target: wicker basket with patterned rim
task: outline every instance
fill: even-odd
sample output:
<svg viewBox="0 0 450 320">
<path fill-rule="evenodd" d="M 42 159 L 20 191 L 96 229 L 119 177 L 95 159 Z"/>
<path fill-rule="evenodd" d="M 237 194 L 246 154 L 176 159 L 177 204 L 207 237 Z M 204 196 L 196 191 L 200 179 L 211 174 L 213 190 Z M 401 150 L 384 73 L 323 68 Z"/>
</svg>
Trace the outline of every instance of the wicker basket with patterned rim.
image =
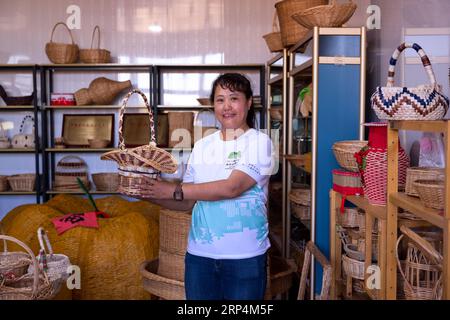
<svg viewBox="0 0 450 320">
<path fill-rule="evenodd" d="M 444 180 L 444 169 L 440 168 L 428 167 L 411 167 L 406 169 L 406 179 L 405 192 L 407 195 L 419 197 L 418 193 L 414 187 L 413 183 L 417 180 Z"/>
<path fill-rule="evenodd" d="M 119 149 L 108 152 L 101 155 L 101 160 L 109 160 L 116 161 L 119 166 L 119 192 L 131 196 L 138 196 L 142 193 L 140 186 L 147 183 L 147 178 L 155 178 L 159 176 L 161 172 L 166 173 L 174 173 L 177 169 L 177 163 L 175 159 L 171 154 L 164 150 L 156 147 L 156 142 L 153 113 L 146 97 L 144 93 L 138 89 L 134 89 L 127 94 L 123 100 L 122 105 L 119 111 Z M 126 149 L 122 131 L 124 113 L 130 96 L 135 93 L 139 94 L 143 99 L 149 115 L 150 125 L 150 135 L 149 144 L 134 148 Z"/>
<path fill-rule="evenodd" d="M 346 141 L 339 141 L 333 144 L 332 149 L 336 159 L 340 166 L 345 169 L 349 171 L 355 172 L 359 172 L 358 164 L 354 156 L 355 153 L 360 151 L 361 149 L 367 145 L 368 141 L 352 140 Z"/>
<path fill-rule="evenodd" d="M 443 210 L 445 206 L 445 186 L 443 180 L 417 180 L 413 182 L 413 185 L 418 194 L 420 199 L 424 206 L 435 209 L 439 210 Z"/>
<path fill-rule="evenodd" d="M 357 7 L 357 5 L 350 0 L 346 3 L 337 3 L 336 0 L 331 0 L 329 4 L 314 7 L 294 13 L 291 17 L 297 22 L 304 27 L 312 30 L 315 26 L 320 27 L 340 27 L 350 19 L 354 13 Z"/>
<path fill-rule="evenodd" d="M 35 188 L 36 175 L 34 174 L 18 174 L 16 175 L 12 175 L 7 177 L 7 179 L 12 191 L 23 192 L 30 192 L 34 190 Z"/>
</svg>

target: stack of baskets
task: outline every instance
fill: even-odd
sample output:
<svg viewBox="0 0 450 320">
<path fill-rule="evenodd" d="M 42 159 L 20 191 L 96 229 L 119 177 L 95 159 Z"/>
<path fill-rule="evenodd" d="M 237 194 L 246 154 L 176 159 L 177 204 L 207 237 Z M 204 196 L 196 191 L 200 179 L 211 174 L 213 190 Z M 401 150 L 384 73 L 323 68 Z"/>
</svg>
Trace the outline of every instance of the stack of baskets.
<svg viewBox="0 0 450 320">
<path fill-rule="evenodd" d="M 444 176 L 444 169 L 429 167 L 413 167 L 407 169 L 406 185 L 405 192 L 408 195 L 417 197 L 418 195 L 424 206 L 440 210 L 444 210 L 445 199 Z"/>
<path fill-rule="evenodd" d="M 160 211 L 160 229 L 159 233 L 160 237 L 160 243 L 159 258 L 141 263 L 141 273 L 143 277 L 143 285 L 146 290 L 157 297 L 168 300 L 180 300 L 185 299 L 184 278 L 184 261 L 191 220 L 191 216 L 190 212 L 181 212 L 165 209 Z"/>
<path fill-rule="evenodd" d="M 298 219 L 303 220 L 311 220 L 311 190 L 308 186 L 304 188 L 298 188 L 292 189 L 289 195 L 290 202 L 291 206 L 291 211 Z"/>
</svg>

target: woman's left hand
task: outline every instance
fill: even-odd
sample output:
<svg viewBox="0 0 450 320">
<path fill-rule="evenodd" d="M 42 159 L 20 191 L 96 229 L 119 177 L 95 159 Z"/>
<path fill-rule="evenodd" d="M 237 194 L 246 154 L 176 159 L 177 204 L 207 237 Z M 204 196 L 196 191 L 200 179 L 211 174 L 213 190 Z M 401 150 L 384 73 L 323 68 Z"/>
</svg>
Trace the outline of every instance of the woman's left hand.
<svg viewBox="0 0 450 320">
<path fill-rule="evenodd" d="M 146 176 L 145 181 L 146 183 L 141 186 L 141 198 L 148 199 L 173 199 L 173 194 L 177 185 L 174 183 L 164 181 L 159 177 L 156 179 L 147 178 Z"/>
</svg>

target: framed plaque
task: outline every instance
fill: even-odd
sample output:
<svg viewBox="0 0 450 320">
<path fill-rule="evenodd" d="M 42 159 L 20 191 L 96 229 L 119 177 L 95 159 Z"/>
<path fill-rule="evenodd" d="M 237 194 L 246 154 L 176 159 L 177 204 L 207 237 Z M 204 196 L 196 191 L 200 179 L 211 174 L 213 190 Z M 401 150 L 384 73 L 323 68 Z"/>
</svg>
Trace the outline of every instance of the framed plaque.
<svg viewBox="0 0 450 320">
<path fill-rule="evenodd" d="M 147 113 L 125 113 L 123 120 L 123 126 L 122 128 L 124 141 L 127 148 L 130 148 L 148 144 L 150 139 L 150 122 L 149 117 Z M 157 134 L 156 138 L 158 146 L 165 147 L 168 143 L 167 137 L 168 131 L 168 121 L 167 114 L 157 114 Z"/>
<path fill-rule="evenodd" d="M 103 114 L 99 115 L 91 114 L 63 114 L 63 121 L 62 136 L 63 136 L 65 145 L 72 147 L 89 147 L 88 139 L 103 139 L 111 141 L 107 147 L 110 147 L 114 145 L 114 137 L 113 133 L 114 129 L 114 114 Z"/>
</svg>

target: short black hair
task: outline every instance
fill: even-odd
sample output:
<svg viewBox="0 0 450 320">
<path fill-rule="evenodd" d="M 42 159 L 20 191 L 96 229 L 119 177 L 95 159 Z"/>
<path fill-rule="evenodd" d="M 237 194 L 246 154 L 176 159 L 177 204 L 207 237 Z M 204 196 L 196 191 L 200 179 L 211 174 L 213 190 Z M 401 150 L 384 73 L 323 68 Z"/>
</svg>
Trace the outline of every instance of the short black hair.
<svg viewBox="0 0 450 320">
<path fill-rule="evenodd" d="M 214 99 L 216 88 L 219 86 L 225 89 L 232 91 L 236 91 L 244 93 L 247 100 L 253 98 L 253 93 L 250 80 L 244 75 L 239 73 L 226 73 L 221 75 L 213 82 L 210 97 L 210 101 L 213 106 L 214 104 Z M 248 112 L 246 121 L 248 126 L 251 128 L 254 128 L 254 124 L 255 114 L 254 109 L 253 102 Z"/>
</svg>

